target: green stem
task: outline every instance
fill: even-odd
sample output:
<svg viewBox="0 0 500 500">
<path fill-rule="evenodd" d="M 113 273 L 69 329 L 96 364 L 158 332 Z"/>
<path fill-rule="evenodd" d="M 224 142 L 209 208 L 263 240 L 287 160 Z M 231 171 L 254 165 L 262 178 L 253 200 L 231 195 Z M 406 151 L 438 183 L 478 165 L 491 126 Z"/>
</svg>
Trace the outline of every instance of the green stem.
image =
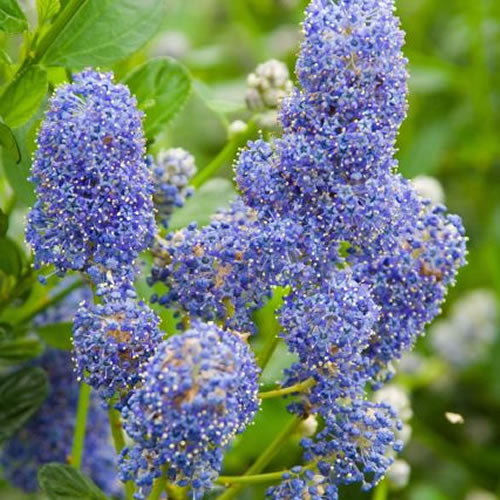
<svg viewBox="0 0 500 500">
<path fill-rule="evenodd" d="M 379 482 L 374 491 L 373 496 L 373 500 L 386 500 L 388 496 L 388 488 L 387 481 L 384 479 Z"/>
<path fill-rule="evenodd" d="M 276 472 L 268 473 L 252 475 L 234 476 L 219 476 L 215 482 L 222 485 L 243 484 L 253 484 L 270 482 L 277 481 L 281 480 L 282 476 L 287 471 L 280 471 Z"/>
<path fill-rule="evenodd" d="M 28 313 L 16 321 L 15 325 L 21 325 L 29 322 L 36 316 L 47 309 L 51 307 L 63 299 L 75 290 L 83 286 L 85 284 L 81 280 L 77 280 L 69 286 L 49 299 L 45 300 L 38 305 L 32 310 Z"/>
<path fill-rule="evenodd" d="M 246 144 L 248 140 L 255 136 L 257 132 L 257 126 L 253 120 L 250 120 L 245 131 L 237 135 L 229 141 L 216 157 L 202 170 L 191 180 L 191 185 L 196 188 L 200 187 L 216 174 L 219 169 L 224 165 L 232 162 L 238 149 Z"/>
<path fill-rule="evenodd" d="M 41 39 L 32 58 L 25 61 L 22 68 L 26 69 L 30 64 L 36 64 L 41 61 L 49 49 L 63 30 L 76 14 L 83 7 L 87 0 L 69 0 L 66 6 L 56 18 L 54 22 L 46 33 Z"/>
<path fill-rule="evenodd" d="M 259 398 L 264 399 L 279 397 L 285 395 L 304 391 L 311 387 L 315 384 L 315 380 L 312 377 L 302 382 L 285 388 L 268 391 L 259 393 Z"/>
<path fill-rule="evenodd" d="M 79 397 L 74 432 L 71 456 L 71 464 L 78 469 L 81 467 L 85 438 L 87 418 L 88 411 L 91 391 L 91 387 L 83 382 L 80 385 Z"/>
<path fill-rule="evenodd" d="M 162 494 L 166 489 L 167 484 L 166 473 L 166 468 L 162 466 L 162 475 L 155 480 L 153 486 L 152 490 L 147 500 L 158 500 L 161 498 Z"/>
<path fill-rule="evenodd" d="M 118 411 L 113 408 L 109 408 L 108 415 L 110 426 L 111 432 L 115 448 L 116 454 L 119 455 L 125 446 L 126 444 L 121 422 L 120 415 Z M 126 481 L 125 486 L 126 496 L 127 500 L 133 500 L 134 490 L 134 484 L 130 481 Z"/>
<path fill-rule="evenodd" d="M 301 424 L 302 420 L 300 417 L 294 417 L 275 438 L 263 452 L 249 469 L 245 472 L 244 476 L 251 476 L 259 473 L 269 464 L 285 443 Z M 219 496 L 216 500 L 229 500 L 235 497 L 243 487 L 244 483 L 241 482 L 232 486 Z"/>
<path fill-rule="evenodd" d="M 257 363 L 263 372 L 275 351 L 279 342 L 280 338 L 278 335 L 271 335 L 267 340 L 262 351 L 260 353 L 257 358 Z"/>
</svg>

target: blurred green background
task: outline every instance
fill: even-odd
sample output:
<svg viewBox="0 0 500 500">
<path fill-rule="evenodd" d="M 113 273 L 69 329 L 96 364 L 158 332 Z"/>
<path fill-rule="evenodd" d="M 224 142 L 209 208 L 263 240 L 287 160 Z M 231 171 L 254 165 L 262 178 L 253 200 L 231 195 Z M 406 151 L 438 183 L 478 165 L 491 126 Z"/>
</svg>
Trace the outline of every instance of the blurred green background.
<svg viewBox="0 0 500 500">
<path fill-rule="evenodd" d="M 429 174 L 441 181 L 449 210 L 463 217 L 469 237 L 469 265 L 460 273 L 457 286 L 451 291 L 443 312 L 443 318 L 453 317 L 453 305 L 472 290 L 485 289 L 500 301 L 500 0 L 397 0 L 397 8 L 407 35 L 406 53 L 410 70 L 410 109 L 399 139 L 399 160 L 402 173 L 409 178 Z M 162 32 L 143 50 L 112 68 L 120 77 L 149 57 L 169 54 L 185 63 L 198 83 L 187 105 L 155 147 L 182 146 L 194 154 L 201 170 L 227 143 L 227 129 L 232 120 L 249 118 L 244 101 L 247 75 L 260 63 L 272 57 L 285 61 L 292 73 L 300 39 L 300 24 L 306 2 L 302 0 L 168 0 L 169 10 Z M 411 439 L 402 456 L 411 466 L 410 483 L 401 490 L 389 490 L 389 498 L 405 500 L 492 500 L 500 497 L 500 346 L 497 321 L 493 320 L 493 329 L 483 353 L 471 362 L 462 364 L 446 361 L 446 349 L 460 349 L 461 336 L 456 322 L 449 325 L 453 334 L 439 352 L 435 350 L 431 335 L 419 341 L 415 356 L 405 363 L 405 372 L 395 380 L 409 392 L 413 411 Z M 226 473 L 241 473 L 285 421 L 284 401 L 265 403 L 257 424 L 239 439 L 226 461 Z M 21 239 L 23 210 L 17 210 L 9 231 L 14 238 Z M 291 444 L 274 463 L 292 462 L 300 455 L 296 444 Z M 274 360 L 265 376 L 266 383 L 277 380 L 285 360 Z M 374 493 L 362 494 L 357 486 L 345 490 L 342 498 L 372 498 Z M 481 322 L 477 321 L 472 329 L 472 343 L 484 342 Z M 262 489 L 249 489 L 239 495 L 242 500 L 263 498 Z M 0 175 L 0 199 L 8 200 L 9 188 L 4 176 Z M 449 411 L 462 415 L 464 424 L 452 424 L 444 415 Z M 4 485 L 0 492 L 0 498 L 14 498 L 18 495 Z M 0 43 L 14 53 L 15 44 L 0 38 Z M 221 174 L 231 178 L 229 162 Z"/>
</svg>

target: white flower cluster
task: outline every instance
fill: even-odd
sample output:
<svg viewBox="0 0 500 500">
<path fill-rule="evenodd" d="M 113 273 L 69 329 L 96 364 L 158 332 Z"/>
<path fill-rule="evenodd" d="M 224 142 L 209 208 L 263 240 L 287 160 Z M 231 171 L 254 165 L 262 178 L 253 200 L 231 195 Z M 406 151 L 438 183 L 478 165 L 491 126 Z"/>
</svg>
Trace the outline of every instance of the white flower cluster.
<svg viewBox="0 0 500 500">
<path fill-rule="evenodd" d="M 452 365 L 458 368 L 463 368 L 480 361 L 487 355 L 488 350 L 495 340 L 497 333 L 497 318 L 498 314 L 496 297 L 492 291 L 481 289 L 471 291 L 455 302 L 448 318 L 435 323 L 430 331 L 431 343 L 438 354 Z"/>
</svg>

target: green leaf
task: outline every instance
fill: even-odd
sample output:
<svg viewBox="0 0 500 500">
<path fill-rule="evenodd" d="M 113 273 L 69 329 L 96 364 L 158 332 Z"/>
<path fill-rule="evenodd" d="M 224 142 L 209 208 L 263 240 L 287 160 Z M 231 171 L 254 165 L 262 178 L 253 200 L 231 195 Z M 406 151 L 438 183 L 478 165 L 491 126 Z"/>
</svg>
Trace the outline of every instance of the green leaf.
<svg viewBox="0 0 500 500">
<path fill-rule="evenodd" d="M 4 121 L 12 128 L 17 128 L 25 124 L 38 110 L 47 91 L 47 72 L 38 66 L 32 66 L 19 77 L 11 82 L 7 87 L 0 98 L 0 109 L 2 109 L 3 117 Z"/>
<path fill-rule="evenodd" d="M 45 399 L 47 394 L 48 386 L 46 374 L 41 368 L 35 367 L 27 367 L 7 375 L 0 376 L 0 442 L 5 440 L 23 426 L 26 421 L 37 411 Z"/>
<path fill-rule="evenodd" d="M 144 124 L 146 135 L 151 138 L 158 134 L 161 130 L 180 110 L 184 105 L 189 95 L 191 87 L 190 76 L 183 65 L 171 58 L 162 58 L 149 61 L 138 68 L 125 78 L 125 82 L 138 100 L 139 107 L 144 111 L 146 116 Z"/>
<path fill-rule="evenodd" d="M 9 219 L 7 215 L 0 209 L 0 238 L 3 238 L 7 232 L 9 224 Z"/>
<path fill-rule="evenodd" d="M 5 237 L 0 238 L 0 271 L 2 271 L 8 275 L 19 276 L 22 269 L 23 260 L 21 251 L 16 243 L 9 238 Z"/>
<path fill-rule="evenodd" d="M 6 150 L 3 151 L 2 160 L 5 173 L 8 181 L 16 195 L 16 200 L 20 203 L 26 206 L 32 206 L 35 201 L 34 186 L 28 179 L 31 172 L 31 157 L 35 147 L 35 134 L 31 133 L 38 125 L 38 121 L 34 118 L 22 127 L 14 131 L 14 136 L 20 149 L 21 156 L 21 160 L 18 164 L 11 155 L 6 153 Z"/>
<path fill-rule="evenodd" d="M 231 201 L 235 198 L 236 194 L 231 182 L 225 179 L 219 178 L 215 178 L 208 181 L 195 193 L 193 197 L 187 200 L 184 207 L 174 212 L 169 225 L 169 230 L 175 230 L 185 226 L 194 221 L 198 222 L 200 226 L 207 224 L 210 220 L 211 215 L 215 213 L 217 209 L 228 207 Z"/>
<path fill-rule="evenodd" d="M 40 487 L 50 500 L 106 500 L 105 494 L 88 478 L 71 466 L 57 463 L 51 463 L 41 467 L 38 473 L 38 482 Z"/>
<path fill-rule="evenodd" d="M 79 68 L 89 65 L 96 66 L 105 66 L 115 61 L 123 59 L 144 45 L 157 31 L 165 17 L 167 3 L 163 0 L 89 0 L 81 7 L 51 44 L 43 58 L 43 62 L 48 65 L 63 66 Z"/>
<path fill-rule="evenodd" d="M 60 0 L 37 0 L 36 5 L 37 9 L 38 21 L 38 25 L 40 26 L 44 24 L 58 13 L 61 7 Z"/>
<path fill-rule="evenodd" d="M 72 325 L 71 321 L 66 323 L 61 323 L 45 325 L 37 328 L 37 334 L 50 346 L 64 350 L 72 350 Z"/>
<path fill-rule="evenodd" d="M 17 1 L 18 0 L 0 0 L 0 31 L 4 31 L 8 33 L 19 33 L 25 31 L 28 27 L 27 20 Z"/>
<path fill-rule="evenodd" d="M 0 360 L 6 362 L 13 363 L 17 363 L 31 359 L 38 356 L 42 352 L 42 347 L 40 343 L 36 338 L 28 337 L 22 337 L 18 338 L 14 337 L 11 338 L 7 337 L 3 339 L 0 336 Z"/>
<path fill-rule="evenodd" d="M 8 125 L 7 126 L 0 117 L 0 144 L 5 150 L 15 163 L 19 163 L 21 160 L 21 152 L 14 134 Z"/>
</svg>

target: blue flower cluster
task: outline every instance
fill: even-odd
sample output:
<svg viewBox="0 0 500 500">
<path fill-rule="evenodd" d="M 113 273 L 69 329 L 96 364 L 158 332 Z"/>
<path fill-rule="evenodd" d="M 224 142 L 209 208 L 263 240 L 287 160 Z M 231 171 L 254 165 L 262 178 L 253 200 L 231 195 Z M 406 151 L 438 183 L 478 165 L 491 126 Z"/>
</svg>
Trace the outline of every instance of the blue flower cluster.
<svg viewBox="0 0 500 500">
<path fill-rule="evenodd" d="M 154 189 L 153 201 L 158 213 L 160 220 L 164 227 L 168 227 L 168 222 L 174 210 L 183 206 L 186 199 L 192 196 L 194 192 L 193 187 L 188 184 L 190 180 L 195 174 L 197 170 L 193 156 L 182 148 L 172 148 L 167 150 L 161 150 L 154 159 L 150 155 L 148 158 L 153 173 Z"/>
<path fill-rule="evenodd" d="M 37 362 L 47 373 L 50 386 L 48 397 L 41 407 L 22 429 L 5 443 L 0 454 L 0 462 L 5 478 L 13 484 L 27 492 L 37 491 L 37 469 L 48 462 L 67 462 L 70 458 L 78 398 L 78 385 L 74 377 L 72 363 L 68 352 L 48 348 Z M 84 447 L 82 468 L 106 494 L 121 497 L 121 489 L 116 470 L 117 465 L 108 425 L 106 412 L 101 406 L 98 398 L 91 396 L 88 420 L 92 424 L 88 425 Z"/>
<path fill-rule="evenodd" d="M 149 283 L 163 282 L 169 290 L 161 296 L 153 295 L 152 301 L 176 310 L 179 314 L 210 321 L 222 321 L 225 326 L 239 331 L 253 333 L 255 328 L 251 316 L 252 311 L 262 306 L 271 293 L 272 286 L 286 283 L 297 259 L 300 242 L 300 227 L 288 220 L 269 221 L 262 225 L 253 210 L 245 206 L 241 199 L 237 199 L 229 208 L 216 214 L 209 225 L 198 229 L 195 223 L 178 232 L 169 234 L 166 241 L 157 245 L 154 251 L 156 257 Z"/>
<path fill-rule="evenodd" d="M 37 137 L 37 148 L 34 156 L 31 179 L 36 185 L 37 200 L 28 217 L 26 239 L 35 251 L 35 265 L 53 264 L 58 273 L 63 274 L 68 270 L 87 271 L 89 267 L 97 265 L 115 273 L 130 266 L 139 253 L 151 244 L 155 230 L 152 197 L 153 193 L 151 175 L 145 160 L 145 141 L 142 126 L 142 113 L 137 110 L 136 101 L 126 86 L 114 83 L 112 74 L 87 70 L 73 76 L 73 82 L 59 87 L 50 101 L 48 110 Z"/>
<path fill-rule="evenodd" d="M 79 380 L 83 380 L 96 389 L 105 400 L 116 395 L 115 404 L 119 406 L 139 380 L 141 366 L 153 355 L 156 347 L 162 340 L 163 334 L 159 328 L 159 320 L 155 313 L 142 302 L 136 303 L 133 299 L 119 297 L 115 300 L 109 299 L 102 304 L 92 305 L 84 302 L 76 313 L 73 328 L 74 359 Z"/>
<path fill-rule="evenodd" d="M 39 132 L 31 179 L 36 184 L 37 202 L 29 214 L 26 236 L 35 253 L 35 265 L 53 264 L 57 274 L 62 275 L 69 270 L 81 271 L 95 286 L 95 290 L 102 303 L 94 306 L 87 297 L 77 312 L 73 329 L 75 361 L 79 377 L 96 389 L 106 399 L 117 393 L 120 402 L 138 379 L 137 369 L 153 354 L 154 347 L 162 340 L 157 317 L 143 303 L 136 303 L 133 282 L 136 276 L 135 260 L 139 253 L 151 245 L 156 231 L 153 204 L 154 183 L 145 155 L 145 141 L 142 123 L 142 113 L 138 110 L 136 101 L 126 86 L 114 83 L 112 74 L 86 70 L 73 76 L 73 82 L 59 87 L 50 101 L 48 110 Z"/>
<path fill-rule="evenodd" d="M 337 485 L 357 481 L 369 488 L 381 478 L 391 463 L 393 452 L 401 448 L 396 436 L 400 424 L 390 406 L 366 401 L 366 386 L 380 387 L 390 376 L 390 362 L 412 347 L 416 338 L 439 312 L 448 287 L 453 284 L 458 270 L 465 262 L 466 239 L 460 218 L 446 213 L 445 207 L 420 197 L 411 184 L 396 172 L 395 146 L 398 130 L 406 114 L 407 70 L 402 50 L 404 35 L 394 14 L 394 0 L 312 0 L 307 11 L 303 42 L 296 69 L 300 86 L 284 99 L 281 110 L 282 136 L 267 142 L 262 139 L 249 143 L 236 164 L 236 179 L 241 195 L 232 207 L 201 229 L 193 226 L 170 236 L 156 248 L 156 260 L 150 282 L 164 282 L 169 290 L 152 300 L 193 317 L 221 321 L 224 325 L 253 333 L 249 314 L 262 303 L 275 285 L 285 286 L 290 292 L 278 313 L 284 341 L 299 360 L 286 373 L 285 386 L 311 379 L 314 384 L 288 408 L 302 416 L 319 412 L 325 425 L 316 436 L 303 442 L 306 467 L 293 473 L 268 493 L 273 498 L 335 498 Z"/>
<path fill-rule="evenodd" d="M 182 486 L 189 485 L 194 492 L 201 492 L 210 487 L 221 467 L 223 452 L 235 435 L 243 431 L 252 420 L 258 408 L 258 369 L 246 339 L 236 332 L 221 329 L 213 324 L 196 322 L 192 328 L 183 333 L 172 337 L 158 346 L 156 353 L 144 370 L 140 387 L 134 391 L 122 412 L 125 430 L 134 440 L 136 444 L 122 452 L 120 467 L 123 480 L 134 480 L 140 488 L 139 499 L 151 486 L 154 478 L 162 474 L 162 466 L 166 467 L 168 478 Z"/>
</svg>

